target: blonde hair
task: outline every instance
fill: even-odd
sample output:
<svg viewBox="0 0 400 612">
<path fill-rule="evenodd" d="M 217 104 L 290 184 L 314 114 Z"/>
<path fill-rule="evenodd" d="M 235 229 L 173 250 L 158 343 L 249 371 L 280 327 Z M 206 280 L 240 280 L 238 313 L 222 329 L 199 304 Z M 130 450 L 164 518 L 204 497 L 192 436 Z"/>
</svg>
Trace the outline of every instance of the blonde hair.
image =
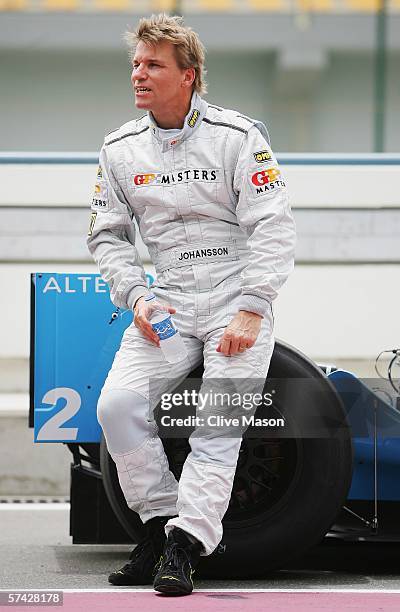
<svg viewBox="0 0 400 612">
<path fill-rule="evenodd" d="M 138 42 L 141 41 L 146 44 L 155 45 L 161 42 L 166 41 L 172 43 L 175 49 L 175 54 L 178 66 L 182 69 L 191 68 L 195 69 L 194 89 L 200 96 L 208 92 L 204 78 L 206 71 L 204 67 L 205 57 L 205 49 L 197 33 L 192 30 L 189 26 L 185 26 L 183 18 L 176 16 L 170 16 L 162 13 L 148 18 L 142 18 L 139 22 L 137 29 L 133 32 L 125 32 L 125 40 L 128 46 L 130 58 L 132 59 Z"/>
</svg>

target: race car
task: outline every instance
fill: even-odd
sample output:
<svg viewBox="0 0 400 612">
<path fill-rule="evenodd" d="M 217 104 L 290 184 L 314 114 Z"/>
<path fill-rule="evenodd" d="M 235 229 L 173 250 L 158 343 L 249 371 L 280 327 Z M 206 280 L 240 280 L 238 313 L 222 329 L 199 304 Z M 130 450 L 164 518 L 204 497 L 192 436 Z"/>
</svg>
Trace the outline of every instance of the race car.
<svg viewBox="0 0 400 612">
<path fill-rule="evenodd" d="M 292 346 L 277 339 L 265 388 L 276 394 L 268 415 L 275 421 L 284 419 L 285 429 L 270 428 L 255 435 L 250 429 L 243 438 L 229 507 L 223 521 L 224 533 L 222 541 L 211 556 L 202 558 L 200 572 L 203 576 L 223 578 L 253 578 L 282 567 L 321 541 L 325 536 L 352 539 L 400 539 L 400 526 L 395 514 L 399 510 L 400 417 L 398 388 L 391 375 L 378 389 L 376 381 L 359 380 L 354 374 L 334 367 L 315 363 Z M 135 543 L 142 534 L 143 526 L 138 515 L 128 508 L 120 488 L 114 463 L 109 455 L 96 415 L 96 407 L 99 394 L 125 329 L 132 321 L 132 312 L 118 309 L 111 303 L 106 283 L 96 274 L 67 274 L 35 273 L 31 280 L 31 355 L 30 424 L 34 429 L 34 443 L 65 443 L 72 453 L 70 531 L 74 543 Z M 171 469 L 178 479 L 190 448 L 187 437 L 162 438 Z M 202 366 L 192 372 L 184 384 L 188 388 L 202 377 Z M 392 364 L 400 354 L 395 349 Z"/>
</svg>

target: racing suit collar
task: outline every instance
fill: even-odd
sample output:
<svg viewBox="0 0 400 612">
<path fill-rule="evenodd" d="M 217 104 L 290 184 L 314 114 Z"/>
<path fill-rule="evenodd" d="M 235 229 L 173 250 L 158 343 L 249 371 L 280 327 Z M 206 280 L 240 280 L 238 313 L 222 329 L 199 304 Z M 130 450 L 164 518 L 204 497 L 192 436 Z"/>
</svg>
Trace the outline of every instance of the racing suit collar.
<svg viewBox="0 0 400 612">
<path fill-rule="evenodd" d="M 178 145 L 194 133 L 201 123 L 207 111 L 208 104 L 194 91 L 192 95 L 190 108 L 188 113 L 185 118 L 182 130 L 177 134 L 168 138 L 163 137 L 160 132 L 160 130 L 150 110 L 148 113 L 150 128 L 154 138 L 160 143 L 163 152 L 164 152 Z"/>
</svg>

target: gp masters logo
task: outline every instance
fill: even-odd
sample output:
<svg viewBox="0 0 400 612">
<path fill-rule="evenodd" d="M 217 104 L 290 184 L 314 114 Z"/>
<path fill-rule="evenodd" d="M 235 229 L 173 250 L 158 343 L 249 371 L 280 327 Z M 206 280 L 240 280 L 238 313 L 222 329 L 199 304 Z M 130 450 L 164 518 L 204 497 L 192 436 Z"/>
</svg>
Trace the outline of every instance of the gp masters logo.
<svg viewBox="0 0 400 612">
<path fill-rule="evenodd" d="M 198 181 L 203 182 L 219 182 L 220 169 L 189 169 L 167 173 L 143 173 L 133 175 L 133 184 L 137 187 L 152 185 L 158 185 L 158 186 L 192 182 Z"/>
<path fill-rule="evenodd" d="M 263 193 L 272 191 L 278 187 L 284 187 L 285 185 L 284 181 L 281 179 L 281 175 L 280 171 L 276 166 L 271 168 L 265 169 L 259 171 L 255 173 L 251 176 L 251 181 L 252 185 L 256 187 L 255 193 L 258 195 Z"/>
<path fill-rule="evenodd" d="M 145 174 L 133 175 L 133 181 L 136 186 L 145 185 L 147 185 L 155 181 L 155 180 L 158 175 L 156 174 L 149 173 Z"/>
</svg>

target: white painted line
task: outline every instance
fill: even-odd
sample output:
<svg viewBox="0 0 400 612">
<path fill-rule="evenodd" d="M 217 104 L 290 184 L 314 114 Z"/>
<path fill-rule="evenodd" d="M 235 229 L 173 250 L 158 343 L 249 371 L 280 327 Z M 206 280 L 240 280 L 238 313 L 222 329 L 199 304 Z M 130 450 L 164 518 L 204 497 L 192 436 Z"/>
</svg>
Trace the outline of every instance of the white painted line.
<svg viewBox="0 0 400 612">
<path fill-rule="evenodd" d="M 336 593 L 340 592 L 341 593 L 387 593 L 400 594 L 400 589 L 376 589 L 372 590 L 366 589 L 306 589 L 286 589 L 250 588 L 197 588 L 196 591 L 203 592 L 238 592 L 251 593 L 255 592 L 266 593 L 273 593 L 277 592 L 288 593 Z M 99 589 L 100 592 L 121 592 L 117 589 Z M 140 589 L 141 592 L 153 592 L 152 586 L 147 589 Z M 64 592 L 80 592 L 79 590 L 71 589 L 63 589 Z M 139 589 L 123 589 L 133 593 Z M 93 592 L 89 588 L 86 592 Z"/>
<path fill-rule="evenodd" d="M 232 592 L 235 593 L 330 593 L 375 594 L 400 594 L 400 589 L 326 589 L 322 588 L 318 589 L 312 588 L 296 589 L 286 588 L 288 589 L 266 588 L 211 588 L 195 588 L 195 592 L 228 593 Z M 18 592 L 48 592 L 61 591 L 64 593 L 119 593 L 123 592 L 136 593 L 147 593 L 145 592 L 155 593 L 150 585 L 148 588 L 140 588 L 134 589 L 130 588 L 118 587 L 118 589 L 65 589 L 57 587 L 50 589 L 36 589 L 38 588 L 25 589 L 19 588 L 10 590 Z M 10 589 L 0 589 L 0 592 L 9 592 Z"/>
<path fill-rule="evenodd" d="M 0 503 L 0 510 L 18 510 L 22 511 L 37 510 L 61 510 L 66 511 L 70 509 L 70 504 L 61 502 L 59 503 L 48 502 L 40 503 L 24 503 L 6 502 L 4 503 Z"/>
</svg>

